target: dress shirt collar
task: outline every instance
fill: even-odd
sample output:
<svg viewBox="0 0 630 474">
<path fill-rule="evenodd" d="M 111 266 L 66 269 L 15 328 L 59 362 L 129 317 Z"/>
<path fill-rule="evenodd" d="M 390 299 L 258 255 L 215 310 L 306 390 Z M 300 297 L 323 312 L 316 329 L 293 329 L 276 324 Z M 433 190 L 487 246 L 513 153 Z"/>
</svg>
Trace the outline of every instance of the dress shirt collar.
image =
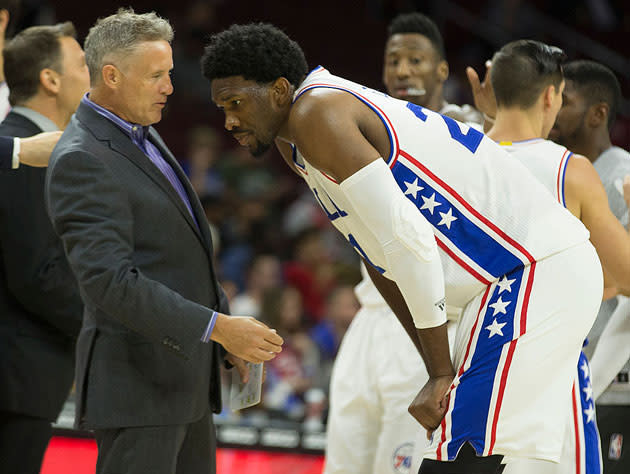
<svg viewBox="0 0 630 474">
<path fill-rule="evenodd" d="M 147 140 L 149 128 L 148 126 L 143 126 L 129 122 L 121 118 L 117 115 L 101 106 L 90 100 L 89 93 L 86 93 L 82 99 L 82 103 L 88 106 L 103 116 L 107 118 L 128 134 L 134 143 L 141 145 Z"/>
</svg>

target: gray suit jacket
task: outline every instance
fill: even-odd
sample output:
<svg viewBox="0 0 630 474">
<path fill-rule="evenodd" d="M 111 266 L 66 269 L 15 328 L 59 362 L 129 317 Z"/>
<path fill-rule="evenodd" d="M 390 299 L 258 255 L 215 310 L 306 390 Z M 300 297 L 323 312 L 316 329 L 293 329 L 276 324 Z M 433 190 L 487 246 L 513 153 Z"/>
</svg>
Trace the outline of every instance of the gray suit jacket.
<svg viewBox="0 0 630 474">
<path fill-rule="evenodd" d="M 201 343 L 200 339 L 211 317 L 212 308 L 227 312 L 227 304 L 213 269 L 211 237 L 204 213 L 197 197 L 179 165 L 155 130 L 150 129 L 150 138 L 173 168 L 188 194 L 198 226 L 174 188 L 161 172 L 121 129 L 86 105 L 82 103 L 52 154 L 46 178 L 48 212 L 56 232 L 61 238 L 71 266 L 77 278 L 85 307 L 83 325 L 77 344 L 76 382 L 77 386 L 77 427 L 90 429 L 188 423 L 200 419 L 210 405 L 215 413 L 221 409 L 218 361 L 221 356 L 219 344 Z"/>
</svg>

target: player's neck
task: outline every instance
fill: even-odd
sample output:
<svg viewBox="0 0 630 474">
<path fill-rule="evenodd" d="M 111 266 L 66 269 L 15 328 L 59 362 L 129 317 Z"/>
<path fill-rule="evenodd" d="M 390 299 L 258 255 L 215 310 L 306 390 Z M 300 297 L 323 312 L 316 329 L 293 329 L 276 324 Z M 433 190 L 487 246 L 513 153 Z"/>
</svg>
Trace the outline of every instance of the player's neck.
<svg viewBox="0 0 630 474">
<path fill-rule="evenodd" d="M 426 106 L 427 109 L 437 112 L 439 112 L 448 104 L 441 93 L 437 94 L 434 94 L 434 95 L 429 101 Z"/>
<path fill-rule="evenodd" d="M 525 111 L 521 109 L 513 108 L 508 109 L 502 108 L 498 108 L 494 124 L 487 134 L 492 140 L 499 142 L 514 142 L 538 138 L 545 138 L 542 136 L 543 124 L 542 115 Z"/>
<path fill-rule="evenodd" d="M 588 158 L 593 163 L 598 159 L 601 154 L 612 146 L 607 128 L 606 130 L 597 131 L 589 136 L 587 140 L 585 135 L 580 146 L 575 148 L 580 150 L 578 151 L 571 149 L 574 153 L 578 153 Z"/>
</svg>

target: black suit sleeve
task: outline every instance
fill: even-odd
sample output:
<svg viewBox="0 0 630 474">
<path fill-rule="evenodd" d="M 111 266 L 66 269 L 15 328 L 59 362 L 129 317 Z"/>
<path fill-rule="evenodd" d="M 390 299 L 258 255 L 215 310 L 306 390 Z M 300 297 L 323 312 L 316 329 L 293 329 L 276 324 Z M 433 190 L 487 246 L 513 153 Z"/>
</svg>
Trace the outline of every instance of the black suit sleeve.
<svg viewBox="0 0 630 474">
<path fill-rule="evenodd" d="M 12 168 L 13 148 L 13 137 L 0 136 L 0 170 L 8 170 Z"/>
<path fill-rule="evenodd" d="M 200 344 L 200 339 L 210 320 L 212 313 L 210 309 L 186 299 L 163 284 L 143 274 L 133 262 L 133 218 L 126 193 L 103 161 L 86 152 L 74 151 L 58 156 L 49 168 L 46 186 L 49 214 L 56 232 L 62 238 L 69 261 L 79 283 L 86 305 L 92 305 L 128 328 L 157 343 L 174 336 L 180 344 L 180 354 L 188 358 L 195 345 Z"/>
<path fill-rule="evenodd" d="M 54 234 L 47 217 L 43 201 L 44 169 L 24 167 L 2 178 L 2 201 L 0 205 L 0 256 L 8 289 L 26 310 L 67 336 L 76 337 L 81 326 L 82 304 L 76 282 L 65 258 L 61 244 Z"/>
</svg>

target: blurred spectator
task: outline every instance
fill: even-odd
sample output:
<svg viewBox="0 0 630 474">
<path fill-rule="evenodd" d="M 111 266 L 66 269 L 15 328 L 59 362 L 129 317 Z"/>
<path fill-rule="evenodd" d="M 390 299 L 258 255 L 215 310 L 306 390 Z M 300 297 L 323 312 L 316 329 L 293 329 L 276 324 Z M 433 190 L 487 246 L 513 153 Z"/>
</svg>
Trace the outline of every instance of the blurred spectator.
<svg viewBox="0 0 630 474">
<path fill-rule="evenodd" d="M 207 196 L 205 195 L 217 196 L 223 193 L 225 187 L 221 176 L 215 167 L 219 154 L 217 133 L 211 127 L 199 126 L 191 130 L 189 137 L 188 161 L 183 166 L 184 170 L 190 179 L 192 185 L 199 196 Z"/>
<path fill-rule="evenodd" d="M 310 332 L 310 337 L 317 346 L 324 362 L 332 362 L 336 356 L 341 341 L 352 320 L 359 309 L 359 303 L 351 286 L 341 286 L 332 291 L 328 298 L 326 312 L 322 321 L 312 328 Z"/>
<path fill-rule="evenodd" d="M 245 315 L 259 318 L 265 292 L 279 287 L 281 282 L 281 265 L 279 260 L 276 256 L 262 254 L 254 258 L 247 273 L 246 289 L 233 298 L 230 304 L 232 314 L 239 315 Z"/>
<path fill-rule="evenodd" d="M 294 287 L 288 287 L 269 290 L 264 296 L 261 318 L 265 323 L 274 327 L 284 340 L 282 352 L 274 359 L 267 364 L 267 377 L 264 389 L 263 403 L 269 409 L 292 420 L 301 421 L 305 414 L 304 394 L 313 386 L 319 364 L 319 356 L 316 346 L 309 338 L 304 328 L 304 311 L 300 294 Z"/>
<path fill-rule="evenodd" d="M 324 313 L 326 295 L 335 287 L 336 280 L 335 269 L 324 244 L 320 230 L 311 228 L 303 231 L 296 237 L 293 252 L 293 260 L 286 263 L 284 267 L 284 273 L 287 284 L 291 285 L 298 289 L 303 299 L 306 312 L 311 321 L 315 323 L 320 321 Z"/>
</svg>

